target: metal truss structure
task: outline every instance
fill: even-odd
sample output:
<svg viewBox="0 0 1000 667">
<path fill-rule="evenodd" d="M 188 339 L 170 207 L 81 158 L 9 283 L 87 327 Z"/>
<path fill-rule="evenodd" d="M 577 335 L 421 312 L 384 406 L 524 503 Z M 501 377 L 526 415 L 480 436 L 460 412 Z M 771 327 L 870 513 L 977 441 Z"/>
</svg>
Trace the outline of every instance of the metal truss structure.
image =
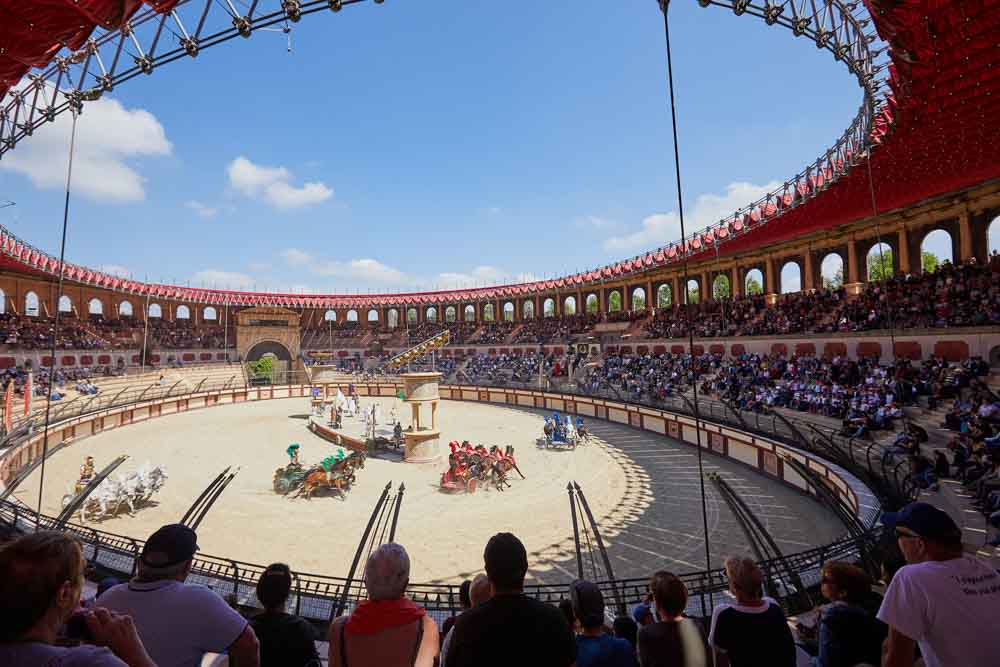
<svg viewBox="0 0 1000 667">
<path fill-rule="evenodd" d="M 83 111 L 87 102 L 95 101 L 133 78 L 154 73 L 157 69 L 180 59 L 198 57 L 208 48 L 238 38 L 250 38 L 255 32 L 280 26 L 285 31 L 306 16 L 321 12 L 337 12 L 366 0 L 179 0 L 169 12 L 158 11 L 154 2 L 139 11 L 117 29 L 97 29 L 78 50 L 60 50 L 45 69 L 28 74 L 20 84 L 8 90 L 0 101 L 0 158 L 60 114 Z M 866 156 L 871 147 L 892 122 L 890 113 L 880 117 L 886 94 L 887 49 L 878 39 L 864 3 L 841 0 L 695 0 L 703 7 L 716 6 L 731 10 L 734 14 L 757 17 L 769 25 L 781 27 L 827 51 L 847 68 L 863 91 L 863 103 L 847 129 L 827 151 L 776 190 L 738 210 L 725 219 L 655 253 L 655 264 L 674 262 L 734 238 L 820 194 Z M 649 269 L 653 253 L 617 263 L 615 276 Z M 670 0 L 658 0 L 661 10 L 666 11 Z M 603 269 L 589 274 L 590 281 L 605 273 Z M 370 0 L 378 5 L 385 0 Z"/>
</svg>

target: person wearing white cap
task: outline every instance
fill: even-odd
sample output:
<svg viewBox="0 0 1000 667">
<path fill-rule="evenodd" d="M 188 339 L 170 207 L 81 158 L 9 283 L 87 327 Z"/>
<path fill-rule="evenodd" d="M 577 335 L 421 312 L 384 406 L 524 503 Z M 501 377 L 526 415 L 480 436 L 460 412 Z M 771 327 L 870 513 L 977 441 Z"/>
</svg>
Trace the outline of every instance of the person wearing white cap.
<svg viewBox="0 0 1000 667">
<path fill-rule="evenodd" d="M 897 512 L 883 514 L 881 523 L 894 532 L 899 546 L 908 564 L 899 570 L 890 583 L 877 617 L 890 627 L 882 662 L 883 667 L 912 667 L 915 660 L 915 648 L 918 644 L 926 667 L 986 667 L 1000 663 L 1000 634 L 990 629 L 1000 611 L 1000 576 L 997 571 L 978 558 L 963 553 L 961 530 L 946 513 L 926 503 L 914 502 Z"/>
</svg>

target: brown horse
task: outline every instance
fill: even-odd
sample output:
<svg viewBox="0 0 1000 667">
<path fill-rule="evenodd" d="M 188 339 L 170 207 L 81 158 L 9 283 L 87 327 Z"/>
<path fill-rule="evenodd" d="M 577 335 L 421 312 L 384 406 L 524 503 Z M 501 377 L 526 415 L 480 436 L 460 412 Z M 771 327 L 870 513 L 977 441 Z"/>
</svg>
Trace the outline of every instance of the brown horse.
<svg viewBox="0 0 1000 667">
<path fill-rule="evenodd" d="M 337 492 L 341 498 L 346 500 L 346 494 L 355 480 L 354 470 L 364 468 L 366 456 L 363 452 L 353 452 L 336 464 L 330 474 L 318 466 L 310 470 L 304 478 L 295 496 L 310 499 L 319 489 L 331 489 Z"/>
</svg>

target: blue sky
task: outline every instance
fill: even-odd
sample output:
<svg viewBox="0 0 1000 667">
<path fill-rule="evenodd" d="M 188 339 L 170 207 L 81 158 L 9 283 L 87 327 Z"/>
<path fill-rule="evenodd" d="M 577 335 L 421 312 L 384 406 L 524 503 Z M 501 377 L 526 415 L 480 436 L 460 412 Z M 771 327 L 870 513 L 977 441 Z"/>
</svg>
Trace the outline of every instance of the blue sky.
<svg viewBox="0 0 1000 667">
<path fill-rule="evenodd" d="M 135 278 L 256 289 L 358 292 L 433 288 L 566 273 L 635 254 L 678 238 L 663 29 L 655 0 L 582 1 L 556 0 L 521 5 L 471 0 L 393 0 L 309 16 L 293 27 L 291 54 L 278 33 L 263 33 L 204 51 L 196 60 L 182 60 L 118 88 L 113 96 L 87 107 L 82 117 L 68 251 L 70 260 L 131 273 Z M 671 10 L 684 185 L 689 227 L 700 226 L 754 199 L 767 185 L 786 180 L 828 147 L 848 124 L 861 101 L 860 90 L 840 63 L 788 31 L 693 2 L 675 2 Z M 0 222 L 52 253 L 59 248 L 66 123 L 45 129 L 0 160 L 0 197 L 18 204 L 0 211 Z"/>
</svg>

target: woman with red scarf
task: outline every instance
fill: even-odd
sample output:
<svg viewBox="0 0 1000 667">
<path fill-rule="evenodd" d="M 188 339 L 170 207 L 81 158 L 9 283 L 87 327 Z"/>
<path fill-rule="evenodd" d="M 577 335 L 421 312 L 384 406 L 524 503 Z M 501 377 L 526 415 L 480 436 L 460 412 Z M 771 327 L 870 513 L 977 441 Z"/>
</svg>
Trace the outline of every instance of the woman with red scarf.
<svg viewBox="0 0 1000 667">
<path fill-rule="evenodd" d="M 425 609 L 417 605 L 404 595 L 408 584 L 410 567 L 408 555 L 401 545 L 390 543 L 381 546 L 369 557 L 365 572 L 365 584 L 370 598 L 359 603 L 349 616 L 336 618 L 329 628 L 329 667 L 432 667 L 438 655 L 440 642 L 437 625 L 426 613 Z"/>
</svg>

